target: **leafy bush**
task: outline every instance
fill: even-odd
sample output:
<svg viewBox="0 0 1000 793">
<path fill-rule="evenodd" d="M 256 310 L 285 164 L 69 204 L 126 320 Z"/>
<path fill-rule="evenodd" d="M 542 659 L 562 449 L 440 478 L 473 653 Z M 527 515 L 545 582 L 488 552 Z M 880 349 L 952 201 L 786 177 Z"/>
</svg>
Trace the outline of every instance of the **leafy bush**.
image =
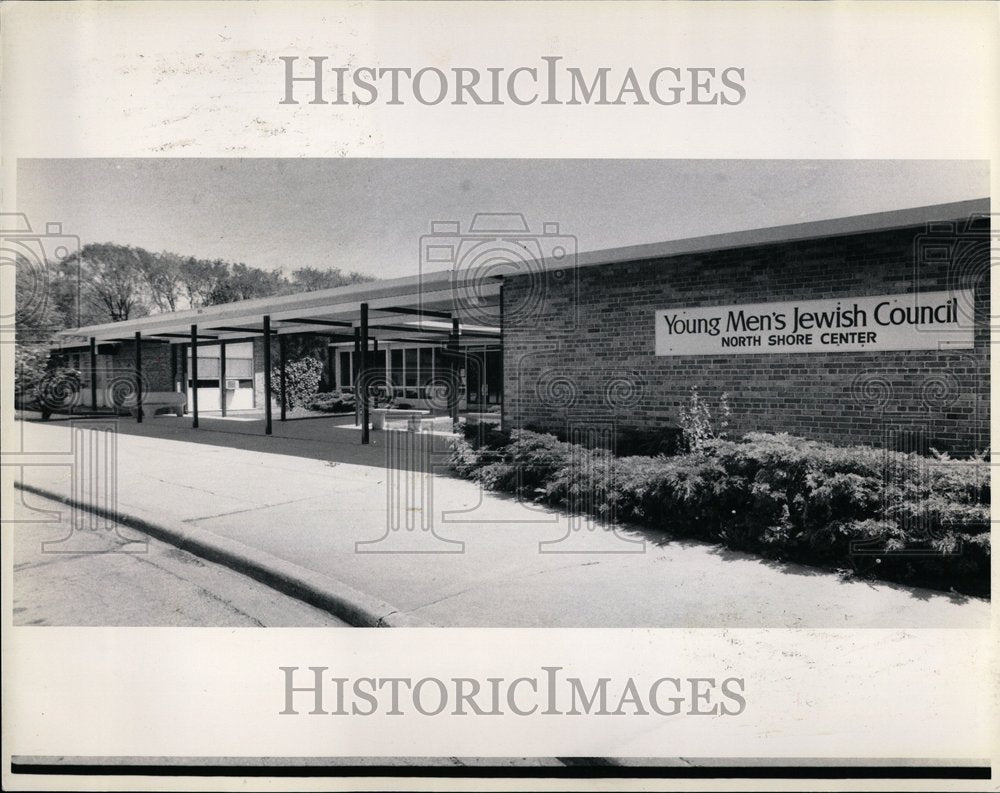
<svg viewBox="0 0 1000 793">
<path fill-rule="evenodd" d="M 453 454 L 453 463 L 471 473 L 489 489 L 525 494 L 533 497 L 543 490 L 546 483 L 559 470 L 570 464 L 575 447 L 550 435 L 526 431 L 512 433 L 479 425 L 465 426 L 465 439 L 459 442 L 467 446 L 465 459 L 458 459 Z M 484 432 L 484 443 L 478 444 L 479 432 Z"/>
<path fill-rule="evenodd" d="M 687 450 L 693 452 L 701 450 L 706 443 L 712 440 L 725 438 L 731 413 L 726 392 L 721 395 L 717 411 L 718 419 L 713 418 L 708 402 L 699 395 L 697 386 L 692 386 L 688 404 L 680 409 L 679 419 L 685 445 Z"/>
<path fill-rule="evenodd" d="M 53 412 L 72 412 L 80 403 L 82 384 L 81 374 L 78 370 L 64 366 L 55 366 L 48 370 L 35 387 L 35 403 L 42 414 L 42 418 L 47 420 Z"/>
<path fill-rule="evenodd" d="M 320 412 L 339 414 L 353 413 L 355 410 L 356 402 L 353 394 L 348 394 L 333 392 L 331 393 L 323 393 L 317 394 L 307 401 L 305 405 L 308 409 Z"/>
<path fill-rule="evenodd" d="M 82 379 L 79 371 L 69 367 L 53 364 L 46 348 L 18 344 L 15 348 L 15 404 L 18 408 L 40 410 L 43 419 L 48 419 L 53 412 L 72 411 L 80 402 Z"/>
<path fill-rule="evenodd" d="M 450 463 L 453 469 L 463 477 L 473 479 L 477 478 L 479 470 L 489 463 L 497 461 L 503 451 L 511 442 L 511 435 L 509 431 L 481 424 L 461 424 L 460 428 L 463 436 L 452 445 Z"/>
<path fill-rule="evenodd" d="M 37 397 L 36 390 L 39 384 L 45 376 L 48 368 L 48 349 L 43 346 L 35 345 L 18 344 L 14 346 L 15 357 L 14 374 L 15 396 L 15 404 L 19 407 L 27 407 L 35 405 Z"/>
<path fill-rule="evenodd" d="M 576 510 L 629 521 L 777 559 L 820 565 L 860 575 L 981 595 L 989 595 L 990 558 L 988 465 L 983 459 L 956 461 L 863 447 L 840 447 L 783 434 L 750 433 L 739 442 L 717 439 L 704 439 L 700 451 L 671 457 L 617 456 L 565 443 L 554 436 L 526 431 L 478 433 L 470 430 L 453 446 L 452 465 L 460 475 L 481 482 L 485 487 Z"/>
<path fill-rule="evenodd" d="M 286 388 L 285 401 L 286 408 L 291 409 L 308 401 L 316 395 L 323 372 L 323 364 L 317 359 L 310 357 L 304 357 L 286 364 L 285 369 Z M 280 368 L 276 367 L 272 369 L 271 384 L 271 393 L 281 401 L 281 383 Z"/>
</svg>

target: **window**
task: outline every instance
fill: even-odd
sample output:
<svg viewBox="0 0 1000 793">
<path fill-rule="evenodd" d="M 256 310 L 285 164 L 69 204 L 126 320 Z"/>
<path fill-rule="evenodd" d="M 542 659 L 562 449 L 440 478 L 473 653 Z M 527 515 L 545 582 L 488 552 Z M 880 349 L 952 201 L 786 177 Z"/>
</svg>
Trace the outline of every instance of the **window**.
<svg viewBox="0 0 1000 793">
<path fill-rule="evenodd" d="M 485 385 L 488 405 L 499 405 L 501 401 L 503 385 L 502 378 L 502 353 L 499 349 L 485 351 Z"/>
<path fill-rule="evenodd" d="M 419 369 L 418 362 L 418 351 L 415 347 L 404 350 L 404 371 L 405 397 L 409 399 L 418 398 L 418 390 L 417 392 Z"/>
<path fill-rule="evenodd" d="M 403 353 L 403 349 L 392 349 L 390 353 L 390 379 L 395 389 L 401 389 L 404 385 L 404 376 Z"/>
<path fill-rule="evenodd" d="M 349 351 L 342 351 L 340 354 L 340 377 L 339 384 L 342 389 L 350 389 L 353 385 L 352 353 Z"/>
<path fill-rule="evenodd" d="M 227 352 L 226 367 L 226 378 L 252 379 L 253 375 L 253 362 L 252 358 L 230 358 Z"/>
<path fill-rule="evenodd" d="M 430 347 L 424 347 L 419 349 L 419 374 L 418 378 L 419 394 L 422 397 L 426 397 L 426 387 L 434 377 L 434 350 Z"/>
<path fill-rule="evenodd" d="M 218 388 L 221 370 L 220 359 L 220 345 L 199 345 L 196 350 L 197 356 L 198 381 L 197 385 L 198 389 L 207 388 Z M 191 349 L 188 345 L 187 354 L 188 387 L 192 387 L 193 383 L 191 376 L 193 372 Z"/>
<path fill-rule="evenodd" d="M 192 358 L 190 345 L 186 345 L 186 387 L 189 394 L 195 386 L 198 391 L 199 410 L 205 412 L 229 409 L 252 409 L 255 403 L 254 392 L 253 342 L 232 342 L 223 344 L 198 344 L 197 349 L 198 380 L 196 384 L 192 378 Z"/>
</svg>

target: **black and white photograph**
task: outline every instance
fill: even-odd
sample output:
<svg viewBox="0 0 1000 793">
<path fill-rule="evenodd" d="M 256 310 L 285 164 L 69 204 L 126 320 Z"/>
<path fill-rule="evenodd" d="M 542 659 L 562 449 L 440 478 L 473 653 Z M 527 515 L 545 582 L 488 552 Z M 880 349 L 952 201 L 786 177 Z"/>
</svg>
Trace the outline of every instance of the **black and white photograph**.
<svg viewBox="0 0 1000 793">
<path fill-rule="evenodd" d="M 21 204 L 82 232 L 62 259 L 19 263 L 19 329 L 39 342 L 17 345 L 18 430 L 32 449 L 74 453 L 63 465 L 25 467 L 17 483 L 26 529 L 15 546 L 14 620 L 23 625 L 422 625 L 452 627 L 953 627 L 989 624 L 988 398 L 989 170 L 982 162 L 175 160 L 24 161 L 19 166 Z M 40 251 L 67 240 L 39 235 Z M 734 209 L 733 192 L 756 199 Z"/>
<path fill-rule="evenodd" d="M 502 146 L 452 130 L 468 149 L 442 151 L 416 126 L 420 156 L 385 141 L 406 138 L 405 114 L 549 112 L 560 124 L 537 135 L 569 135 L 565 112 L 603 124 L 641 112 L 736 114 L 755 99 L 755 72 L 723 57 L 602 68 L 553 44 L 524 65 L 482 68 L 433 47 L 423 68 L 365 66 L 364 54 L 287 44 L 245 55 L 230 42 L 277 19 L 278 3 L 194 3 L 180 14 L 147 4 L 180 37 L 195 5 L 208 11 L 200 37 L 238 58 L 132 47 L 113 57 L 125 80 L 210 86 L 216 68 L 230 89 L 243 56 L 272 114 L 251 109 L 229 145 L 208 115 L 238 119 L 239 100 L 210 93 L 204 105 L 117 93 L 121 154 L 109 140 L 67 145 L 21 120 L 5 126 L 17 156 L 5 158 L 0 237 L 3 291 L 4 781 L 7 789 L 75 789 L 104 780 L 152 790 L 273 784 L 272 789 L 442 789 L 446 786 L 689 789 L 695 786 L 995 790 L 997 686 L 991 594 L 991 272 L 1000 242 L 991 203 L 994 142 L 934 156 L 900 144 L 900 154 L 742 155 L 737 147 L 664 154 L 501 154 Z M 320 25 L 389 19 L 394 43 L 412 4 L 303 4 Z M 126 145 L 131 113 L 163 116 L 160 145 Z M 355 142 L 332 152 L 291 128 L 307 122 L 319 138 L 335 116 Z M 93 13 L 137 30 L 144 4 L 120 1 Z M 98 4 L 52 4 L 62 39 Z M 679 15 L 681 4 L 636 3 L 636 20 Z M 445 9 L 466 25 L 498 4 L 470 3 Z M 36 3 L 16 3 L 4 20 L 46 22 Z M 943 11 L 938 4 L 883 4 L 915 11 L 923 30 Z M 382 141 L 361 140 L 363 115 L 372 113 Z M 13 59 L 16 101 L 32 85 Z M 96 52 L 79 85 L 97 80 Z M 66 127 L 84 136 L 86 109 Z M 203 122 L 211 143 L 186 136 Z M 979 4 L 957 3 L 972 22 Z"/>
</svg>

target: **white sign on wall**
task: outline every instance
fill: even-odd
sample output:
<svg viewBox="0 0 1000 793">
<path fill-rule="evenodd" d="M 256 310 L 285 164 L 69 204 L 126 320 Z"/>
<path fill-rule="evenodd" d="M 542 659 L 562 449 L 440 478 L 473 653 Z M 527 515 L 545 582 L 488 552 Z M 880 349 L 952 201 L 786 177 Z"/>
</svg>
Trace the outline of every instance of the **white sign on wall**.
<svg viewBox="0 0 1000 793">
<path fill-rule="evenodd" d="M 693 308 L 662 309 L 655 311 L 655 351 L 658 356 L 693 355 L 881 351 L 972 348 L 973 344 L 973 295 L 970 289 L 919 293 Z"/>
</svg>

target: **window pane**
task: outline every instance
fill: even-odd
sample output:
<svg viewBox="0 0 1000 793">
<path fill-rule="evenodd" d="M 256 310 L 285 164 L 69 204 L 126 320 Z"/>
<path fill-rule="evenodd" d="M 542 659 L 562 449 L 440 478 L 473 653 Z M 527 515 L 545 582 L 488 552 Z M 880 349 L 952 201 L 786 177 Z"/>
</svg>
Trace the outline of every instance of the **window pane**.
<svg viewBox="0 0 1000 793">
<path fill-rule="evenodd" d="M 209 378 L 218 378 L 220 374 L 220 358 L 202 358 L 199 354 L 198 359 L 198 370 L 199 380 Z"/>
<path fill-rule="evenodd" d="M 253 374 L 253 363 L 252 359 L 244 358 L 231 358 L 227 357 L 226 364 L 226 374 L 227 378 L 236 378 L 243 379 L 252 378 Z"/>
<path fill-rule="evenodd" d="M 486 355 L 486 386 L 489 404 L 499 404 L 503 385 L 501 376 L 502 374 L 501 353 L 497 350 L 491 350 Z"/>
<path fill-rule="evenodd" d="M 403 363 L 403 350 L 399 349 L 392 349 L 390 355 L 391 367 L 390 376 L 392 381 L 395 386 L 401 386 L 404 384 Z"/>
<path fill-rule="evenodd" d="M 467 351 L 465 359 L 465 364 L 467 373 L 468 387 L 468 399 L 470 403 L 480 403 L 480 389 L 482 352 L 477 351 Z"/>
<path fill-rule="evenodd" d="M 404 356 L 405 362 L 405 385 L 408 387 L 416 387 L 418 380 L 418 350 L 414 348 L 405 350 Z"/>
<path fill-rule="evenodd" d="M 348 351 L 344 351 L 340 353 L 340 387 L 350 387 L 352 384 L 352 365 L 351 363 L 352 353 Z"/>
<path fill-rule="evenodd" d="M 419 358 L 420 370 L 418 384 L 425 387 L 430 381 L 433 375 L 433 348 L 427 347 L 419 349 Z"/>
<path fill-rule="evenodd" d="M 253 342 L 240 342 L 238 343 L 226 343 L 226 350 L 227 358 L 232 358 L 241 359 L 245 358 L 253 360 Z"/>
</svg>

